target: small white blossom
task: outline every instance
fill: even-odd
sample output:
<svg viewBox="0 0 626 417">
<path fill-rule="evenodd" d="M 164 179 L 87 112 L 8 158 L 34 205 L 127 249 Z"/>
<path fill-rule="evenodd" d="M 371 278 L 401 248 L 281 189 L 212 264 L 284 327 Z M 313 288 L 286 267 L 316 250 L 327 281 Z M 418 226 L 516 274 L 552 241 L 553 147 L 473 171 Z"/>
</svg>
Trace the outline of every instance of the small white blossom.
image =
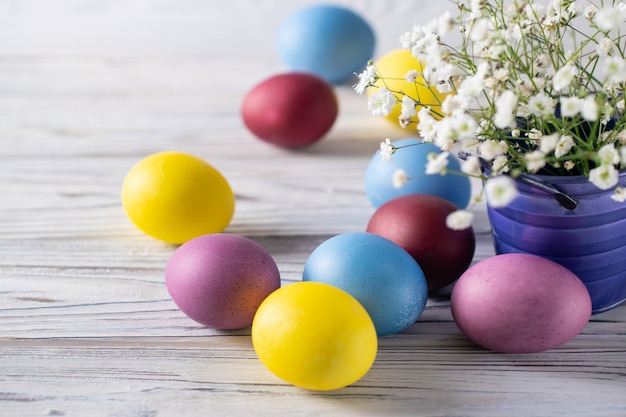
<svg viewBox="0 0 626 417">
<path fill-rule="evenodd" d="M 517 95 L 513 91 L 507 90 L 495 101 L 496 109 L 496 113 L 494 117 L 494 123 L 497 128 L 502 129 L 511 128 L 516 125 L 515 112 L 518 100 Z"/>
<path fill-rule="evenodd" d="M 386 138 L 383 142 L 380 143 L 380 152 L 382 160 L 385 161 L 392 162 L 393 160 L 392 155 L 396 152 L 397 148 L 392 144 L 390 139 Z"/>
<path fill-rule="evenodd" d="M 487 37 L 489 33 L 490 27 L 490 23 L 489 19 L 485 18 L 480 18 L 475 21 L 470 30 L 469 36 L 471 40 L 475 42 L 479 42 L 484 41 Z"/>
<path fill-rule="evenodd" d="M 417 103 L 410 97 L 406 95 L 402 96 L 401 110 L 401 114 L 400 118 L 403 119 L 410 118 L 417 115 L 416 105 Z"/>
<path fill-rule="evenodd" d="M 588 121 L 597 121 L 599 114 L 599 107 L 597 103 L 594 95 L 588 95 L 583 101 L 580 112 L 583 118 Z"/>
<path fill-rule="evenodd" d="M 488 161 L 490 161 L 497 157 L 497 156 L 502 155 L 507 151 L 506 144 L 502 142 L 493 139 L 489 139 L 482 142 L 479 147 L 479 151 L 482 158 Z"/>
<path fill-rule="evenodd" d="M 606 56 L 610 54 L 615 46 L 615 44 L 611 38 L 605 37 L 599 41 L 597 46 L 596 51 L 599 56 Z"/>
<path fill-rule="evenodd" d="M 536 172 L 545 166 L 546 162 L 545 158 L 545 154 L 539 150 L 534 151 L 524 155 L 524 160 L 526 165 L 526 169 L 531 173 L 535 173 Z"/>
<path fill-rule="evenodd" d="M 508 165 L 509 160 L 507 156 L 505 155 L 500 155 L 495 158 L 492 162 L 491 170 L 496 174 L 500 174 L 508 172 L 510 169 Z"/>
<path fill-rule="evenodd" d="M 385 116 L 389 115 L 392 111 L 396 103 L 395 95 L 386 88 L 382 87 L 370 96 L 368 103 L 368 107 L 374 116 Z"/>
<path fill-rule="evenodd" d="M 530 139 L 534 140 L 538 140 L 542 138 L 543 136 L 542 132 L 539 130 L 535 128 L 533 128 L 527 133 L 527 137 Z"/>
<path fill-rule="evenodd" d="M 392 184 L 394 188 L 400 188 L 405 185 L 408 181 L 408 177 L 406 173 L 403 169 L 398 169 L 394 171 L 392 179 Z"/>
<path fill-rule="evenodd" d="M 436 174 L 444 173 L 449 161 L 448 160 L 449 152 L 443 152 L 439 153 L 429 153 L 427 159 L 428 159 L 425 171 L 425 174 L 429 175 Z"/>
<path fill-rule="evenodd" d="M 598 150 L 597 154 L 601 164 L 604 165 L 608 165 L 612 166 L 620 163 L 621 161 L 620 155 L 612 143 L 604 146 Z"/>
<path fill-rule="evenodd" d="M 538 94 L 531 97 L 528 102 L 528 107 L 530 114 L 538 116 L 538 117 L 551 116 L 553 115 L 555 110 L 554 103 L 552 98 L 543 92 Z"/>
<path fill-rule="evenodd" d="M 436 126 L 437 122 L 435 118 L 431 115 L 430 108 L 422 107 L 417 114 L 419 121 L 417 125 L 417 128 L 424 141 L 429 142 L 433 142 L 437 135 L 437 131 Z"/>
<path fill-rule="evenodd" d="M 449 214 L 446 218 L 446 223 L 447 227 L 453 230 L 464 230 L 469 228 L 472 224 L 474 218 L 474 214 L 466 210 L 458 210 Z"/>
<path fill-rule="evenodd" d="M 589 20 L 593 20 L 595 16 L 598 11 L 599 10 L 597 6 L 593 5 L 590 5 L 586 7 L 583 12 L 584 17 Z"/>
<path fill-rule="evenodd" d="M 561 116 L 566 117 L 573 117 L 577 115 L 581 111 L 583 100 L 577 97 L 573 97 L 563 96 L 560 101 Z"/>
<path fill-rule="evenodd" d="M 557 133 L 552 134 L 543 136 L 540 141 L 540 151 L 547 154 L 555 150 L 560 139 L 560 135 Z"/>
<path fill-rule="evenodd" d="M 555 153 L 555 157 L 561 157 L 567 154 L 571 150 L 575 143 L 571 135 L 562 135 L 559 140 L 556 146 Z"/>
<path fill-rule="evenodd" d="M 626 201 L 626 188 L 620 186 L 616 186 L 614 194 L 610 197 L 617 202 L 622 203 Z"/>
<path fill-rule="evenodd" d="M 375 82 L 376 78 L 376 68 L 372 65 L 368 65 L 364 71 L 358 74 L 359 82 L 353 86 L 355 90 L 358 94 L 363 94 L 367 87 L 371 85 Z"/>
<path fill-rule="evenodd" d="M 624 58 L 612 57 L 607 57 L 604 63 L 606 81 L 610 83 L 621 83 L 626 81 L 626 61 Z"/>
<path fill-rule="evenodd" d="M 414 70 L 409 70 L 405 75 L 405 81 L 412 83 L 416 81 L 416 80 L 419 76 L 419 72 L 418 71 L 413 69 Z"/>
<path fill-rule="evenodd" d="M 619 172 L 614 166 L 610 165 L 601 165 L 589 171 L 589 181 L 593 183 L 597 187 L 603 190 L 607 190 L 615 186 L 618 182 L 619 176 Z"/>
<path fill-rule="evenodd" d="M 626 16 L 626 9 L 623 3 L 619 2 L 615 7 L 609 7 L 598 10 L 593 17 L 593 21 L 597 24 L 599 28 L 606 31 L 610 31 L 619 27 L 620 24 L 622 24 Z"/>
<path fill-rule="evenodd" d="M 451 118 L 451 122 L 454 130 L 457 136 L 458 140 L 462 140 L 471 139 L 475 138 L 478 127 L 478 125 L 474 119 L 469 114 L 465 113 L 457 113 Z"/>
<path fill-rule="evenodd" d="M 474 155 L 469 155 L 465 160 L 461 161 L 461 171 L 466 174 L 472 176 L 481 176 L 481 166 L 480 161 L 478 157 Z"/>
<path fill-rule="evenodd" d="M 554 76 L 553 81 L 553 88 L 558 91 L 561 91 L 568 88 L 571 84 L 574 79 L 578 74 L 578 70 L 575 66 L 571 64 L 567 64 L 559 69 Z"/>
<path fill-rule="evenodd" d="M 501 175 L 487 179 L 485 186 L 485 193 L 489 204 L 495 208 L 504 207 L 511 203 L 518 195 L 518 189 L 513 179 L 505 175 Z"/>
</svg>

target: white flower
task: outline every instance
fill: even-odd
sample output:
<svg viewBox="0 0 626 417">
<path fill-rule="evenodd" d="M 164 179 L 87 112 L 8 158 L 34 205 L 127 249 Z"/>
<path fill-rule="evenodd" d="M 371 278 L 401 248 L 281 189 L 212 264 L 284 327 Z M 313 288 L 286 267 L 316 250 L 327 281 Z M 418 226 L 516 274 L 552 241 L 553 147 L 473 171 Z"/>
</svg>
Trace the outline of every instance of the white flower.
<svg viewBox="0 0 626 417">
<path fill-rule="evenodd" d="M 485 186 L 485 193 L 489 204 L 495 208 L 507 206 L 510 203 L 517 197 L 518 193 L 517 187 L 513 179 L 508 176 L 500 175 L 487 180 Z"/>
<path fill-rule="evenodd" d="M 593 20 L 598 11 L 599 10 L 597 6 L 593 5 L 588 5 L 584 10 L 583 14 L 585 18 L 589 20 Z"/>
<path fill-rule="evenodd" d="M 417 115 L 416 105 L 417 103 L 410 97 L 406 95 L 402 96 L 401 110 L 401 114 L 400 119 L 408 119 L 412 117 Z"/>
<path fill-rule="evenodd" d="M 546 162 L 545 158 L 545 154 L 539 150 L 534 151 L 524 155 L 524 160 L 526 164 L 526 168 L 528 172 L 532 173 L 536 172 L 545 166 Z"/>
<path fill-rule="evenodd" d="M 626 201 L 626 188 L 619 186 L 617 186 L 614 193 L 611 197 L 614 201 L 622 203 Z"/>
<path fill-rule="evenodd" d="M 562 135 L 559 140 L 556 146 L 555 153 L 555 157 L 561 157 L 567 154 L 575 144 L 572 135 Z"/>
<path fill-rule="evenodd" d="M 392 184 L 394 188 L 400 188 L 408 182 L 408 177 L 406 173 L 403 169 L 398 169 L 394 171 L 392 179 Z"/>
<path fill-rule="evenodd" d="M 496 109 L 496 113 L 494 117 L 494 123 L 497 128 L 502 129 L 511 128 L 516 125 L 515 114 L 515 110 L 518 100 L 517 95 L 513 91 L 507 90 L 496 99 L 495 103 Z"/>
<path fill-rule="evenodd" d="M 467 229 L 471 227 L 474 216 L 474 214 L 466 210 L 458 210 L 449 214 L 446 218 L 446 223 L 447 227 L 453 230 L 462 230 Z"/>
<path fill-rule="evenodd" d="M 560 102 L 561 117 L 573 117 L 577 115 L 581 111 L 583 100 L 577 97 L 562 96 Z"/>
<path fill-rule="evenodd" d="M 428 159 L 425 171 L 425 174 L 429 175 L 436 174 L 444 173 L 449 161 L 448 160 L 449 152 L 443 152 L 439 153 L 429 153 L 427 159 Z"/>
<path fill-rule="evenodd" d="M 593 21 L 597 24 L 599 28 L 605 31 L 609 31 L 613 29 L 618 28 L 620 24 L 624 21 L 626 10 L 623 3 L 619 3 L 614 7 L 604 8 L 597 11 L 593 17 Z"/>
<path fill-rule="evenodd" d="M 479 150 L 480 154 L 484 159 L 488 161 L 492 160 L 498 156 L 504 154 L 507 150 L 506 143 L 492 139 L 490 139 L 482 142 L 479 146 Z"/>
<path fill-rule="evenodd" d="M 375 82 L 376 68 L 372 65 L 368 65 L 364 71 L 358 74 L 359 82 L 353 86 L 355 90 L 358 94 L 363 94 L 367 87 L 371 85 Z"/>
<path fill-rule="evenodd" d="M 370 96 L 368 103 L 368 107 L 374 116 L 385 116 L 389 115 L 392 111 L 396 103 L 395 95 L 386 88 L 382 87 Z"/>
<path fill-rule="evenodd" d="M 471 139 L 475 138 L 478 126 L 475 120 L 469 114 L 465 113 L 457 113 L 450 119 L 454 130 L 456 133 L 458 139 L 461 140 Z"/>
<path fill-rule="evenodd" d="M 409 70 L 405 75 L 405 81 L 412 83 L 419 77 L 419 72 L 416 70 Z"/>
<path fill-rule="evenodd" d="M 417 128 L 424 141 L 429 142 L 433 142 L 437 135 L 437 131 L 436 126 L 437 122 L 435 118 L 431 115 L 430 108 L 422 107 L 417 114 L 419 121 L 417 125 Z"/>
<path fill-rule="evenodd" d="M 533 128 L 526 134 L 529 139 L 536 140 L 540 139 L 543 137 L 543 133 L 539 130 L 535 128 Z"/>
<path fill-rule="evenodd" d="M 612 57 L 607 57 L 604 63 L 604 67 L 605 71 L 606 81 L 612 83 L 620 83 L 626 81 L 626 61 L 624 58 Z"/>
<path fill-rule="evenodd" d="M 491 169 L 494 173 L 499 174 L 501 174 L 509 171 L 510 169 L 508 165 L 509 160 L 507 156 L 505 155 L 500 155 L 495 158 L 492 162 Z"/>
<path fill-rule="evenodd" d="M 393 162 L 392 155 L 396 152 L 397 148 L 391 142 L 389 138 L 387 138 L 382 142 L 380 144 L 380 152 L 382 160 L 384 161 Z"/>
<path fill-rule="evenodd" d="M 528 109 L 530 114 L 535 115 L 541 117 L 548 116 L 552 116 L 554 113 L 554 108 L 555 110 L 553 99 L 545 93 L 542 92 L 531 97 L 528 102 Z"/>
<path fill-rule="evenodd" d="M 619 172 L 614 166 L 605 164 L 590 170 L 589 175 L 589 181 L 593 183 L 597 187 L 603 190 L 607 190 L 615 186 L 618 182 L 619 176 Z"/>
<path fill-rule="evenodd" d="M 547 154 L 555 150 L 560 139 L 560 135 L 557 133 L 552 134 L 543 136 L 540 141 L 540 151 Z"/>
<path fill-rule="evenodd" d="M 437 19 L 437 25 L 438 35 L 441 36 L 445 35 L 448 32 L 453 29 L 455 25 L 455 21 L 451 17 L 449 11 L 445 11 L 444 14 Z"/>
<path fill-rule="evenodd" d="M 578 75 L 578 71 L 575 66 L 571 64 L 567 64 L 559 69 L 554 76 L 553 81 L 553 88 L 558 91 L 564 90 L 569 87 L 574 79 Z"/>
<path fill-rule="evenodd" d="M 604 146 L 598 150 L 597 154 L 599 158 L 602 165 L 614 165 L 619 164 L 621 160 L 619 152 L 615 148 L 612 143 Z"/>
<path fill-rule="evenodd" d="M 466 174 L 472 176 L 481 176 L 481 168 L 480 161 L 478 157 L 474 155 L 469 155 L 466 159 L 461 161 L 461 171 Z"/>
<path fill-rule="evenodd" d="M 594 95 L 588 95 L 583 101 L 581 108 L 581 114 L 584 119 L 588 121 L 597 121 L 599 114 L 599 107 L 597 103 Z"/>
<path fill-rule="evenodd" d="M 599 56 L 605 56 L 611 53 L 613 49 L 615 46 L 615 44 L 612 39 L 608 37 L 603 37 L 605 38 L 601 39 L 597 46 L 596 51 Z"/>
<path fill-rule="evenodd" d="M 489 33 L 490 27 L 490 23 L 489 19 L 485 18 L 480 18 L 475 21 L 470 30 L 469 36 L 471 40 L 475 42 L 479 42 L 484 41 Z"/>
</svg>

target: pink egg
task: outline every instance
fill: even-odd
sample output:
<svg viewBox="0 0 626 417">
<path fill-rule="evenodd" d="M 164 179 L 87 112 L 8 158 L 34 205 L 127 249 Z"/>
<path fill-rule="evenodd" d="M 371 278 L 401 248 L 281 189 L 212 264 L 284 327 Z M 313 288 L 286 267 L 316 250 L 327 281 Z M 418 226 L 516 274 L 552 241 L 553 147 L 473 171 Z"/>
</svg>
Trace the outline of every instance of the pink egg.
<svg viewBox="0 0 626 417">
<path fill-rule="evenodd" d="M 591 300 L 586 287 L 576 275 L 559 264 L 538 256 L 523 254 L 505 254 L 488 258 L 472 266 L 460 277 L 452 291 L 451 308 L 454 320 L 462 332 L 474 342 L 488 349 L 509 353 L 522 353 L 539 352 L 557 347 L 577 336 L 591 318 Z"/>
<path fill-rule="evenodd" d="M 166 287 L 173 300 L 183 313 L 192 319 L 204 325 L 218 329 L 236 329 L 250 326 L 259 305 L 269 294 L 280 287 L 280 275 L 275 261 L 261 246 L 249 239 L 237 235 L 227 234 L 211 234 L 198 237 L 183 244 L 172 255 L 167 265 L 165 273 Z"/>
<path fill-rule="evenodd" d="M 263 140 L 280 147 L 293 149 L 300 148 L 310 145 L 321 139 L 330 129 L 335 122 L 338 112 L 338 104 L 336 96 L 331 85 L 319 77 L 306 73 L 284 73 L 267 79 L 256 86 L 245 96 L 241 110 L 241 115 L 246 126 L 254 135 Z"/>
<path fill-rule="evenodd" d="M 379 207 L 370 219 L 367 228 L 368 232 L 377 234 L 393 241 L 407 251 L 417 262 L 423 271 L 430 291 L 442 288 L 457 280 L 469 266 L 473 258 L 475 249 L 475 238 L 473 229 L 453 230 L 446 225 L 446 219 L 449 214 L 457 210 L 456 206 L 447 200 L 433 195 L 421 194 L 412 194 L 392 199 Z"/>
</svg>

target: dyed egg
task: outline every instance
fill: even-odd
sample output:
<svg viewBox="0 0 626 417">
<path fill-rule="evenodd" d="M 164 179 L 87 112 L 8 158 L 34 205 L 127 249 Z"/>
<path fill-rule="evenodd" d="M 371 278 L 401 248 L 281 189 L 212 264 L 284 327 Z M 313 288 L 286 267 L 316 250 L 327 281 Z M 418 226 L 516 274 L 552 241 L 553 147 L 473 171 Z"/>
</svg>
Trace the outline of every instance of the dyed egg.
<svg viewBox="0 0 626 417">
<path fill-rule="evenodd" d="M 301 9 L 287 18 L 280 27 L 277 34 L 276 43 L 278 54 L 282 60 L 291 71 L 301 71 L 313 73 L 332 83 L 338 83 L 351 77 L 362 69 L 373 55 L 375 44 L 375 35 L 371 27 L 361 16 L 346 8 L 330 5 L 315 5 Z"/>
<path fill-rule="evenodd" d="M 422 76 L 423 66 L 412 54 L 411 50 L 399 49 L 390 52 L 379 59 L 375 63 L 376 68 L 382 79 L 378 79 L 374 85 L 378 87 L 385 87 L 394 92 L 402 91 L 415 100 L 419 100 L 423 106 L 431 108 L 433 117 L 437 118 L 437 113 L 441 113 L 441 106 L 447 94 L 439 93 L 436 88 L 428 85 Z M 395 93 L 394 94 L 399 100 L 389 115 L 384 117 L 396 126 L 400 128 L 399 119 L 401 112 L 401 105 L 402 95 Z M 411 70 L 417 71 L 419 75 L 416 77 L 414 82 L 406 81 L 405 76 Z M 410 121 L 417 124 L 419 120 L 417 116 L 413 116 Z M 377 88 L 370 88 L 367 90 L 370 95 L 378 90 Z M 418 106 L 416 110 L 419 111 L 422 106 Z"/>
<path fill-rule="evenodd" d="M 525 254 L 505 254 L 488 258 L 472 266 L 459 279 L 452 290 L 451 307 L 454 320 L 462 332 L 475 343 L 488 349 L 508 353 L 525 353 L 538 352 L 558 347 L 575 337 L 585 326 L 591 317 L 591 300 L 584 284 L 576 275 L 561 265 L 541 257 Z"/>
<path fill-rule="evenodd" d="M 372 205 L 377 208 L 388 201 L 401 196 L 412 194 L 430 194 L 446 199 L 459 208 L 464 208 L 468 205 L 471 195 L 471 183 L 467 176 L 449 174 L 445 175 L 436 174 L 426 175 L 425 171 L 429 153 L 441 153 L 440 149 L 432 143 L 422 143 L 420 139 L 406 138 L 391 142 L 396 146 L 407 146 L 397 150 L 393 155 L 391 162 L 382 160 L 379 151 L 372 157 L 366 169 L 365 178 L 365 187 L 366 193 Z M 393 181 L 394 173 L 399 169 L 404 170 L 409 178 L 408 182 L 398 188 L 394 187 Z M 449 170 L 460 171 L 460 164 L 454 156 L 450 155 L 448 167 Z"/>
<path fill-rule="evenodd" d="M 205 234 L 221 232 L 227 227 L 234 213 L 235 199 L 229 184 L 219 171 L 201 159 L 185 153 L 168 151 L 153 154 L 138 162 L 126 175 L 122 189 L 122 203 L 127 215 L 137 228 L 149 235 L 166 242 L 178 244 Z"/>
<path fill-rule="evenodd" d="M 377 353 L 377 337 L 372 321 L 363 307 L 349 294 L 333 286 L 314 282 L 299 282 L 285 286 L 268 296 L 260 306 L 254 318 L 251 335 L 254 348 L 260 360 L 270 371 L 283 380 L 298 387 L 313 390 L 332 390 L 341 388 L 356 382 L 371 368 Z"/>
<path fill-rule="evenodd" d="M 241 111 L 243 120 L 247 128 L 257 137 L 267 142 L 283 148 L 301 148 L 312 144 L 321 139 L 330 129 L 336 120 L 338 112 L 338 103 L 332 86 L 317 76 L 304 73 L 288 73 L 273 76 L 254 87 L 244 98 Z"/>
<path fill-rule="evenodd" d="M 449 214 L 457 210 L 456 206 L 444 199 L 436 196 L 424 194 L 414 194 L 396 198 L 387 202 L 377 209 L 370 219 L 366 230 L 389 239 L 405 249 L 417 262 L 424 273 L 430 291 L 442 288 L 454 282 L 469 267 L 474 255 L 475 247 L 475 238 L 473 229 L 453 230 L 446 226 L 446 219 Z"/>
<path fill-rule="evenodd" d="M 278 269 L 272 257 L 259 245 L 251 240 L 237 235 L 225 234 L 211 234 L 192 239 L 176 249 L 166 266 L 165 279 L 167 289 L 174 302 L 184 314 L 199 323 L 217 329 L 236 329 L 250 326 L 258 307 L 267 296 L 280 287 L 280 277 Z"/>
<path fill-rule="evenodd" d="M 312 253 L 306 262 L 303 273 L 303 280 L 326 283 L 338 287 L 354 296 L 365 308 L 373 321 L 378 335 L 382 336 L 399 332 L 414 323 L 424 310 L 428 295 L 427 286 L 423 272 L 415 261 L 404 249 L 387 239 L 371 233 L 355 232 L 337 235 L 320 244 Z"/>
</svg>

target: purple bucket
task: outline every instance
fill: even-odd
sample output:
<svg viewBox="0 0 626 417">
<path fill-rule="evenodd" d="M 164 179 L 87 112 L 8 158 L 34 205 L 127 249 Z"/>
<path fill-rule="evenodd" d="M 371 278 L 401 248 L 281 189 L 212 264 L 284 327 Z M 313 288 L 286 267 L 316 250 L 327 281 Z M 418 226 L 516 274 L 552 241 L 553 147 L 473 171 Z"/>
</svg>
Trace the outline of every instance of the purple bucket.
<svg viewBox="0 0 626 417">
<path fill-rule="evenodd" d="M 612 201 L 613 190 L 599 190 L 583 176 L 573 177 L 543 176 L 533 175 L 534 179 L 555 186 L 578 201 L 578 206 L 572 210 L 565 209 L 548 193 L 526 184 L 518 183 L 519 196 L 505 208 L 487 208 L 492 230 L 496 253 L 529 253 L 553 260 L 574 272 L 585 284 L 591 296 L 593 313 L 595 314 L 609 310 L 626 301 L 626 203 Z M 626 172 L 621 172 L 618 185 L 626 187 Z"/>
</svg>

